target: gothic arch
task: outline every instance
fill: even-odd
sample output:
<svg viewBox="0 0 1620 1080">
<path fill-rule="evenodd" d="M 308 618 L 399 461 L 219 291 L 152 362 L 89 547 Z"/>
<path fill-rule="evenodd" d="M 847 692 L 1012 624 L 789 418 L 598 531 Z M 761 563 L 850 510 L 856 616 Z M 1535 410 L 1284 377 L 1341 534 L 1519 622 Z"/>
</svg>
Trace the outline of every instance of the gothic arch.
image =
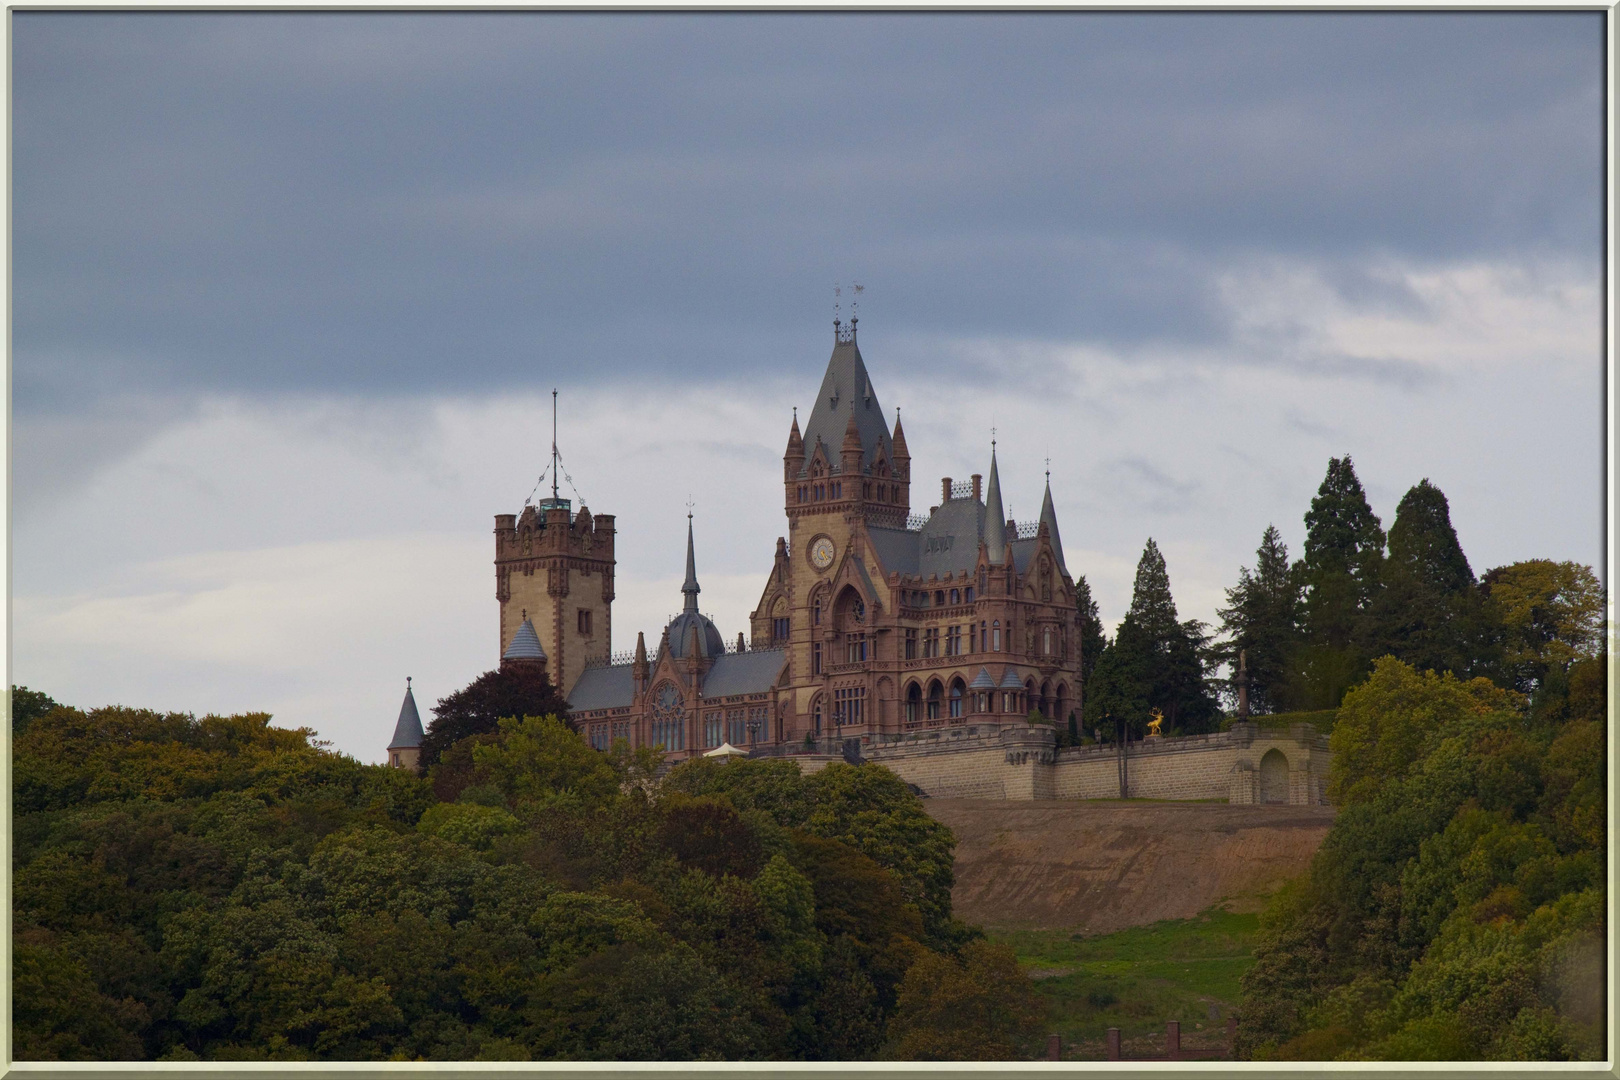
<svg viewBox="0 0 1620 1080">
<path fill-rule="evenodd" d="M 931 720 L 940 719 L 943 713 L 944 693 L 943 686 L 938 678 L 934 678 L 929 683 L 927 695 L 927 719 Z"/>
<path fill-rule="evenodd" d="M 964 715 L 966 696 L 966 687 L 964 681 L 959 675 L 951 680 L 949 691 L 949 716 L 953 719 L 960 719 Z"/>
<path fill-rule="evenodd" d="M 905 689 L 904 720 L 908 725 L 918 723 L 923 717 L 923 693 L 921 685 L 916 680 L 910 680 Z"/>
<path fill-rule="evenodd" d="M 846 584 L 839 592 L 834 606 L 835 618 L 835 626 L 843 632 L 859 632 L 865 629 L 868 619 L 867 602 L 858 589 L 852 584 Z"/>
</svg>

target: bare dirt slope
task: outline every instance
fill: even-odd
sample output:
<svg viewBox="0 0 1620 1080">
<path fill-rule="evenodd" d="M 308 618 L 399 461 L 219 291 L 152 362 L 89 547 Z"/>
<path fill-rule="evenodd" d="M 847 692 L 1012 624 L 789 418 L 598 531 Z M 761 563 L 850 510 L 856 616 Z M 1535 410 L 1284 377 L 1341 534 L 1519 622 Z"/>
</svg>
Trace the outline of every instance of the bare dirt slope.
<svg viewBox="0 0 1620 1080">
<path fill-rule="evenodd" d="M 965 799 L 927 799 L 924 804 L 935 818 L 951 827 L 957 836 L 953 906 L 960 919 L 995 929 L 1062 929 L 1106 932 L 1165 919 L 1191 917 L 1223 899 L 1252 908 L 1257 898 L 1305 870 L 1331 825 L 1334 808 L 1318 806 L 1236 806 L 1208 803 L 1084 802 L 1060 801 L 1018 802 Z"/>
</svg>

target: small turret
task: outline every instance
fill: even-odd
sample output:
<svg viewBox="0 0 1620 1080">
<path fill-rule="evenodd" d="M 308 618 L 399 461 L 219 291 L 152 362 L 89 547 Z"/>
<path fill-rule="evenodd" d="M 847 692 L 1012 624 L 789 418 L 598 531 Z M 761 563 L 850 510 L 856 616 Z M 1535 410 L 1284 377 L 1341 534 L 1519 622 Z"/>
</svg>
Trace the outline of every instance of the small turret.
<svg viewBox="0 0 1620 1080">
<path fill-rule="evenodd" d="M 414 770 L 418 767 L 420 751 L 424 736 L 423 729 L 411 687 L 411 678 L 407 676 L 407 687 L 391 741 L 388 747 L 389 764 L 394 767 Z"/>
<path fill-rule="evenodd" d="M 649 675 L 649 664 L 645 647 L 644 634 L 638 631 L 632 670 L 632 676 L 636 692 L 640 693 L 645 689 Z"/>
<path fill-rule="evenodd" d="M 859 493 L 858 478 L 861 472 L 861 464 L 864 450 L 854 411 L 852 408 L 840 450 L 840 470 L 846 478 L 846 497 L 853 497 Z"/>
<path fill-rule="evenodd" d="M 791 484 L 800 476 L 803 471 L 806 454 L 797 418 L 797 411 L 795 407 L 787 446 L 784 456 L 784 480 Z"/>
</svg>

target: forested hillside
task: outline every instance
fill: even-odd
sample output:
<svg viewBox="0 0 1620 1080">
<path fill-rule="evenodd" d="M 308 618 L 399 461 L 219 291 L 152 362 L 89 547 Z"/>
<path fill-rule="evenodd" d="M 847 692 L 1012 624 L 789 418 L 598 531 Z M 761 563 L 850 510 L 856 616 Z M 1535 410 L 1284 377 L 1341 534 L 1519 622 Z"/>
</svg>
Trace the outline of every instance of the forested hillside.
<svg viewBox="0 0 1620 1080">
<path fill-rule="evenodd" d="M 1605 669 L 1601 657 L 1577 661 L 1532 711 L 1522 696 L 1481 678 L 1463 682 L 1386 658 L 1345 698 L 1331 739 L 1335 753 L 1330 793 L 1341 810 L 1308 875 L 1277 898 L 1264 917 L 1256 965 L 1246 977 L 1238 1044 L 1245 1057 L 1302 1060 L 1535 1060 L 1600 1059 L 1605 1054 Z"/>
<path fill-rule="evenodd" d="M 655 784 L 652 752 L 599 754 L 555 718 L 508 719 L 443 756 L 455 764 L 454 801 L 437 801 L 433 779 L 352 761 L 258 715 L 198 718 L 121 708 L 79 711 L 18 690 L 14 744 L 14 1055 L 19 1059 L 694 1059 L 1007 1058 L 1031 1055 L 1041 1033 L 1037 998 L 1009 953 L 951 918 L 952 837 L 886 769 L 838 764 L 805 779 L 791 763 L 687 764 Z"/>
</svg>

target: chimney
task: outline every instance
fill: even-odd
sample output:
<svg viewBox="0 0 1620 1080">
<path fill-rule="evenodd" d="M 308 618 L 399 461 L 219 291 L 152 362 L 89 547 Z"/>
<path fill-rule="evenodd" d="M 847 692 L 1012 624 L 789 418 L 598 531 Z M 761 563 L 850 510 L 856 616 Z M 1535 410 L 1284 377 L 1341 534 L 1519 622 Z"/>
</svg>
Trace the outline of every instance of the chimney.
<svg viewBox="0 0 1620 1080">
<path fill-rule="evenodd" d="M 952 478 L 945 476 L 942 480 L 942 503 L 950 500 L 951 496 Z"/>
<path fill-rule="evenodd" d="M 982 481 L 982 474 L 974 474 L 971 476 L 972 490 L 972 495 L 975 501 L 981 499 Z"/>
</svg>

